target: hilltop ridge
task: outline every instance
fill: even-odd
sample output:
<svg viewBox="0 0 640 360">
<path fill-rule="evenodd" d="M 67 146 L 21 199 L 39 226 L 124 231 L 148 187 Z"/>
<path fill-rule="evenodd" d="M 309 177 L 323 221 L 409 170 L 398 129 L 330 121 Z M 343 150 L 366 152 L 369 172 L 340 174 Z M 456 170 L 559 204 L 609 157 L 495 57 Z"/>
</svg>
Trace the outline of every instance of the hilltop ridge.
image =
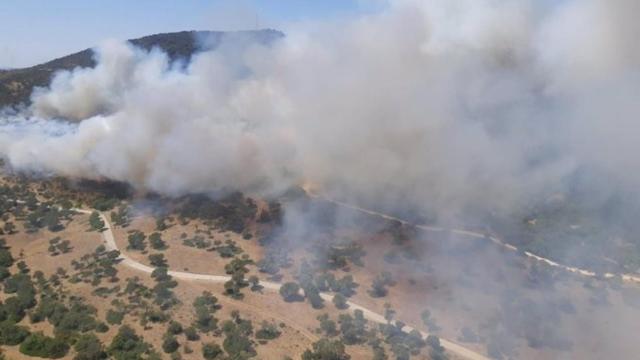
<svg viewBox="0 0 640 360">
<path fill-rule="evenodd" d="M 27 68 L 11 69 L 0 69 L 0 108 L 7 106 L 13 106 L 24 103 L 28 103 L 33 88 L 47 86 L 56 71 L 65 70 L 70 70 L 77 67 L 94 67 L 93 49 L 89 48 L 78 52 Z M 203 50 L 215 49 L 227 36 L 247 35 L 258 43 L 263 44 L 268 44 L 284 36 L 284 34 L 276 30 L 269 29 L 233 32 L 213 31 L 186 31 L 156 34 L 128 40 L 132 44 L 147 50 L 157 47 L 166 52 L 171 60 L 183 58 L 188 60 L 193 54 Z"/>
</svg>

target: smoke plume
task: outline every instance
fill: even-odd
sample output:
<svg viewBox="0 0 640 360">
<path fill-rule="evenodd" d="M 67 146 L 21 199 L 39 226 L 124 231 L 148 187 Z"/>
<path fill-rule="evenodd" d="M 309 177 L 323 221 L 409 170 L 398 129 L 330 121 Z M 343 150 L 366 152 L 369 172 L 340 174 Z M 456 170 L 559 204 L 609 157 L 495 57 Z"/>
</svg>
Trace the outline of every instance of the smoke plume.
<svg viewBox="0 0 640 360">
<path fill-rule="evenodd" d="M 272 45 L 225 46 L 196 54 L 189 63 L 171 61 L 162 51 L 147 52 L 119 42 L 106 42 L 96 50 L 97 67 L 57 73 L 50 87 L 34 91 L 30 108 L 14 116 L 5 116 L 0 131 L 0 152 L 14 169 L 86 178 L 125 181 L 140 189 L 172 195 L 233 189 L 269 194 L 309 181 L 341 196 L 352 196 L 373 203 L 403 205 L 452 214 L 468 208 L 507 209 L 560 189 L 565 179 L 581 169 L 604 175 L 610 186 L 629 193 L 640 191 L 639 126 L 636 117 L 640 112 L 639 90 L 640 30 L 635 16 L 640 8 L 638 1 L 570 0 L 560 2 L 525 0 L 393 0 L 380 12 L 346 20 L 292 26 L 285 38 Z"/>
</svg>

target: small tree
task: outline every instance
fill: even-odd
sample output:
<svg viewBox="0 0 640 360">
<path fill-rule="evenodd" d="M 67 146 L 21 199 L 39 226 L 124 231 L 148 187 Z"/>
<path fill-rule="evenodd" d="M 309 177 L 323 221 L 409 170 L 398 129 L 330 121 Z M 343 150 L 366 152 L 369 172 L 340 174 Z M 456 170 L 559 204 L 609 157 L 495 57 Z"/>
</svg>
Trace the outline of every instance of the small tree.
<svg viewBox="0 0 640 360">
<path fill-rule="evenodd" d="M 279 337 L 282 334 L 278 327 L 274 324 L 263 321 L 261 325 L 261 328 L 255 333 L 256 339 L 267 340 L 272 340 Z"/>
<path fill-rule="evenodd" d="M 129 244 L 127 248 L 127 249 L 134 250 L 143 251 L 146 249 L 146 245 L 145 240 L 146 236 L 142 232 L 138 231 L 134 231 L 128 236 L 128 240 Z"/>
<path fill-rule="evenodd" d="M 429 335 L 426 340 L 427 344 L 430 348 L 429 354 L 431 359 L 436 360 L 446 360 L 447 358 L 444 347 L 440 344 L 440 340 L 437 336 L 433 335 Z"/>
<path fill-rule="evenodd" d="M 174 335 L 177 335 L 183 332 L 183 327 L 179 322 L 175 321 L 171 321 L 168 327 L 167 332 Z"/>
<path fill-rule="evenodd" d="M 19 349 L 21 353 L 30 356 L 46 358 L 59 358 L 65 356 L 69 349 L 69 345 L 60 339 L 48 337 L 41 333 L 31 333 L 22 343 Z"/>
<path fill-rule="evenodd" d="M 90 216 L 89 218 L 89 222 L 91 230 L 101 232 L 105 230 L 106 230 L 104 221 L 102 219 L 98 211 L 93 211 Z"/>
<path fill-rule="evenodd" d="M 288 302 L 298 301 L 301 298 L 300 293 L 300 287 L 297 283 L 293 282 L 287 282 L 280 287 L 279 292 L 283 299 Z"/>
<path fill-rule="evenodd" d="M 215 359 L 224 353 L 222 349 L 218 344 L 214 343 L 205 343 L 202 347 L 202 354 L 204 359 L 211 360 Z"/>
<path fill-rule="evenodd" d="M 253 275 L 249 277 L 248 281 L 250 285 L 251 285 L 250 290 L 256 292 L 254 291 L 259 291 L 263 289 L 263 286 L 259 284 L 259 279 L 257 276 Z"/>
<path fill-rule="evenodd" d="M 170 334 L 166 334 L 163 341 L 162 346 L 164 352 L 167 353 L 172 353 L 176 351 L 179 347 L 179 343 L 174 335 Z"/>
<path fill-rule="evenodd" d="M 108 309 L 106 316 L 106 320 L 109 324 L 113 325 L 117 325 L 121 324 L 124 317 L 124 313 L 122 312 L 116 311 L 112 309 Z"/>
<path fill-rule="evenodd" d="M 162 240 L 161 235 L 161 234 L 157 232 L 153 232 L 149 237 L 149 241 L 152 248 L 156 250 L 165 250 L 167 247 L 166 242 Z"/>
<path fill-rule="evenodd" d="M 333 303 L 336 308 L 342 310 L 346 309 L 350 306 L 347 303 L 346 297 L 343 295 L 339 293 L 337 293 L 333 298 Z"/>
<path fill-rule="evenodd" d="M 313 344 L 312 345 L 312 350 L 306 350 L 302 356 L 302 360 L 349 360 L 350 356 L 346 353 L 344 344 L 339 340 L 331 340 L 323 338 Z"/>
<path fill-rule="evenodd" d="M 167 267 L 167 261 L 164 256 L 163 254 L 152 254 L 148 256 L 151 265 L 155 267 Z"/>
<path fill-rule="evenodd" d="M 386 296 L 388 292 L 386 288 L 386 283 L 383 278 L 377 277 L 373 280 L 371 287 L 371 288 L 368 292 L 370 296 L 377 298 Z"/>
<path fill-rule="evenodd" d="M 97 337 L 93 334 L 84 334 L 79 337 L 76 342 L 74 346 L 76 353 L 74 360 L 98 360 L 107 359 L 107 355 L 104 349 L 103 345 Z"/>
<path fill-rule="evenodd" d="M 185 336 L 188 341 L 196 341 L 200 339 L 200 337 L 196 329 L 192 326 L 190 326 L 184 330 Z"/>
<path fill-rule="evenodd" d="M 165 222 L 165 218 L 164 217 L 160 217 L 156 219 L 156 230 L 159 231 L 163 231 L 167 229 L 167 226 Z"/>
</svg>

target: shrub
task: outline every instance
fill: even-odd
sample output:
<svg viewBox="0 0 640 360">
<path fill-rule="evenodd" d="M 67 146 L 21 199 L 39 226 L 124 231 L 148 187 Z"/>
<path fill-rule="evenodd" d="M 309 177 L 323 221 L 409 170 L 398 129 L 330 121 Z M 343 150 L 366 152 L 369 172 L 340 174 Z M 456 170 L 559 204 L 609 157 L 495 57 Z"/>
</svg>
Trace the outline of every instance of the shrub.
<svg viewBox="0 0 640 360">
<path fill-rule="evenodd" d="M 101 232 L 105 230 L 105 224 L 100 215 L 97 211 L 93 211 L 95 212 L 92 212 L 89 219 L 90 229 L 91 230 Z"/>
<path fill-rule="evenodd" d="M 76 353 L 74 360 L 99 360 L 106 359 L 107 355 L 104 349 L 104 346 L 96 336 L 92 334 L 84 334 L 79 337 L 76 342 L 74 346 Z"/>
<path fill-rule="evenodd" d="M 167 267 L 167 261 L 164 256 L 163 254 L 152 254 L 148 256 L 151 265 L 155 267 Z"/>
<path fill-rule="evenodd" d="M 120 325 L 124 317 L 124 312 L 114 311 L 116 310 L 109 309 L 107 312 L 106 316 L 106 320 L 109 324 L 114 325 Z"/>
<path fill-rule="evenodd" d="M 115 359 L 118 360 L 141 359 L 142 355 L 150 353 L 151 347 L 141 339 L 141 337 L 137 335 L 133 329 L 125 325 L 119 328 L 119 331 L 113 339 L 108 349 L 108 354 Z"/>
<path fill-rule="evenodd" d="M 218 344 L 214 343 L 207 343 L 202 345 L 202 354 L 204 359 L 210 360 L 215 359 L 224 353 L 222 349 Z"/>
<path fill-rule="evenodd" d="M 257 330 L 255 335 L 256 339 L 268 340 L 272 340 L 279 337 L 281 334 L 281 332 L 275 324 L 272 324 L 265 321 L 263 321 L 261 325 L 261 327 L 258 331 Z"/>
<path fill-rule="evenodd" d="M 339 293 L 338 293 L 334 296 L 332 301 L 336 308 L 342 310 L 346 309 L 350 306 L 347 303 L 346 297 L 343 295 Z"/>
<path fill-rule="evenodd" d="M 176 351 L 179 347 L 179 345 L 180 345 L 175 336 L 168 334 L 169 335 L 165 335 L 162 345 L 163 351 L 166 353 L 172 353 Z"/>
<path fill-rule="evenodd" d="M 293 282 L 287 282 L 280 287 L 279 292 L 283 299 L 288 302 L 298 301 L 301 297 L 299 293 L 300 291 L 300 287 L 297 283 Z"/>
<path fill-rule="evenodd" d="M 302 360 L 325 360 L 329 359 L 334 360 L 349 360 L 350 356 L 345 352 L 345 347 L 343 343 L 338 340 L 321 339 L 313 344 L 312 345 L 312 350 L 306 350 L 302 356 Z"/>
<path fill-rule="evenodd" d="M 60 358 L 66 355 L 69 349 L 69 345 L 60 339 L 48 337 L 41 333 L 31 333 L 21 344 L 19 349 L 21 353 L 30 356 L 49 358 Z"/>
<path fill-rule="evenodd" d="M 137 231 L 135 231 L 128 235 L 128 243 L 127 249 L 134 250 L 143 251 L 146 249 L 146 245 L 145 241 L 146 237 L 143 232 Z"/>
<path fill-rule="evenodd" d="M 162 241 L 161 234 L 157 232 L 153 232 L 149 237 L 149 242 L 151 247 L 156 250 L 165 250 L 167 247 L 166 242 Z"/>
<path fill-rule="evenodd" d="M 192 326 L 190 327 L 189 327 L 184 330 L 185 336 L 188 341 L 197 341 L 201 338 L 200 337 L 196 329 Z"/>
<path fill-rule="evenodd" d="M 183 328 L 182 326 L 179 322 L 175 321 L 171 321 L 168 327 L 167 332 L 171 334 L 175 335 L 179 334 L 183 332 Z"/>
<path fill-rule="evenodd" d="M 0 325 L 0 344 L 7 345 L 17 345 L 24 341 L 29 335 L 29 331 L 24 327 L 17 325 L 10 321 L 3 321 Z"/>
<path fill-rule="evenodd" d="M 13 265 L 14 260 L 12 257 L 11 253 L 8 249 L 4 248 L 0 249 L 0 266 L 7 267 L 11 267 L 9 266 Z"/>
</svg>

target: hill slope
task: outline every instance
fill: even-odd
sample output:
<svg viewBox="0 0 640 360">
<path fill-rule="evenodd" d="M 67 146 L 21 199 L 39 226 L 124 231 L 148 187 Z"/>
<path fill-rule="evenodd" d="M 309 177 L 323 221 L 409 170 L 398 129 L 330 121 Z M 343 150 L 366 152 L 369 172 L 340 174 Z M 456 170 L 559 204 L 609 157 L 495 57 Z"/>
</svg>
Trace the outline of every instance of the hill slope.
<svg viewBox="0 0 640 360">
<path fill-rule="evenodd" d="M 92 49 L 86 49 L 79 52 L 28 68 L 5 70 L 0 70 L 0 108 L 27 102 L 34 87 L 47 86 L 55 72 L 61 70 L 68 70 L 78 67 L 91 67 L 95 66 Z M 207 50 L 217 47 L 225 37 L 238 35 L 247 36 L 253 41 L 263 44 L 268 44 L 284 35 L 280 32 L 273 30 L 257 30 L 242 32 L 188 31 L 152 35 L 136 39 L 129 40 L 130 43 L 148 50 L 155 47 L 161 48 L 169 55 L 172 60 L 183 58 L 189 59 L 191 55 L 202 49 L 203 45 Z M 198 41 L 205 38 L 205 41 Z"/>
</svg>

